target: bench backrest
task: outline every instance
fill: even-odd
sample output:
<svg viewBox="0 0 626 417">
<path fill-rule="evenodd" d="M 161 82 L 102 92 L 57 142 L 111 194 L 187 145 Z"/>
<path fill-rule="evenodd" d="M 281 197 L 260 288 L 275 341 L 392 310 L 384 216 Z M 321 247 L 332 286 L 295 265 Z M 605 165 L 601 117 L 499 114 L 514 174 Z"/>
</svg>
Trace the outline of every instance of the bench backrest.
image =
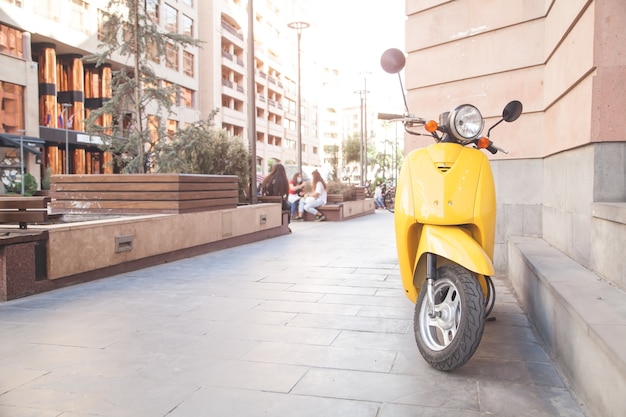
<svg viewBox="0 0 626 417">
<path fill-rule="evenodd" d="M 45 196 L 23 197 L 3 196 L 0 199 L 0 223 L 19 223 L 20 229 L 26 229 L 28 223 L 40 223 L 48 220 L 48 204 L 52 198 Z"/>
</svg>

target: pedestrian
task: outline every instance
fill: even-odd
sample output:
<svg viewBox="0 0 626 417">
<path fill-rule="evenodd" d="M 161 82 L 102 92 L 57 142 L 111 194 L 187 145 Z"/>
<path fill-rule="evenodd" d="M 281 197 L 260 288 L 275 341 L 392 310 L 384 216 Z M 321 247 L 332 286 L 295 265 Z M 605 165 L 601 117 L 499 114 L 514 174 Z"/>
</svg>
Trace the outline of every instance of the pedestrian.
<svg viewBox="0 0 626 417">
<path fill-rule="evenodd" d="M 287 200 L 287 198 L 289 191 L 289 182 L 284 165 L 277 163 L 272 168 L 269 174 L 266 176 L 261 184 L 261 196 L 281 196 L 282 210 L 291 212 L 291 207 Z"/>
<path fill-rule="evenodd" d="M 316 221 L 325 221 L 326 217 L 316 208 L 327 204 L 327 186 L 320 173 L 316 169 L 312 174 L 312 185 L 313 191 L 309 193 L 306 193 L 304 197 L 299 200 L 299 212 L 297 217 L 294 217 L 294 220 L 303 221 L 303 212 L 306 211 L 314 215 Z"/>
<path fill-rule="evenodd" d="M 303 197 L 304 193 L 304 188 L 306 184 L 302 180 L 302 174 L 297 171 L 289 182 L 289 190 L 288 201 L 290 204 L 290 214 L 293 219 L 295 212 L 299 205 L 299 200 Z"/>
<path fill-rule="evenodd" d="M 386 207 L 384 203 L 383 189 L 380 181 L 378 181 L 374 192 L 374 200 L 376 207 L 376 209 L 385 209 Z"/>
</svg>

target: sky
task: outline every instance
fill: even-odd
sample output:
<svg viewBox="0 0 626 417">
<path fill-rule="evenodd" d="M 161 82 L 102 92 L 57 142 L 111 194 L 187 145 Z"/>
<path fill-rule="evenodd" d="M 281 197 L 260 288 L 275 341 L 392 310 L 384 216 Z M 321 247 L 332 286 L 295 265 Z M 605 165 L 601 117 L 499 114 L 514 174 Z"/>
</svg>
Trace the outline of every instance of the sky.
<svg viewBox="0 0 626 417">
<path fill-rule="evenodd" d="M 311 27 L 302 32 L 302 48 L 313 54 L 318 62 L 338 69 L 346 77 L 345 88 L 351 91 L 367 88 L 373 98 L 378 96 L 381 101 L 385 95 L 391 95 L 401 110 L 402 102 L 401 92 L 397 77 L 386 73 L 380 68 L 380 56 L 388 48 L 397 48 L 404 51 L 405 13 L 405 0 L 311 0 L 306 2 L 309 15 L 303 18 L 311 20 Z"/>
<path fill-rule="evenodd" d="M 314 24 L 302 34 L 304 44 L 306 38 L 306 43 L 316 49 L 321 57 L 328 57 L 344 66 L 371 70 L 378 66 L 380 54 L 386 49 L 392 47 L 403 49 L 404 43 L 405 0 L 314 0 L 307 3 L 306 7 L 310 8 L 310 18 Z"/>
</svg>

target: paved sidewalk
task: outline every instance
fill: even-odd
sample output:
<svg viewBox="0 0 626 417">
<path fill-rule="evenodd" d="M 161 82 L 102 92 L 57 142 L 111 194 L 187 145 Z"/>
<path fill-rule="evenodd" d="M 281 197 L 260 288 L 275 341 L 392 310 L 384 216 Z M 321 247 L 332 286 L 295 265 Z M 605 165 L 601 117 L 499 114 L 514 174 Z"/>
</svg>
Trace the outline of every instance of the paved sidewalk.
<svg viewBox="0 0 626 417">
<path fill-rule="evenodd" d="M 487 323 L 483 340 L 475 356 L 462 368 L 452 373 L 437 372 L 423 361 L 414 342 L 412 325 L 413 305 L 404 297 L 397 270 L 392 213 L 381 212 L 342 222 L 308 222 L 291 224 L 292 234 L 0 304 L 0 417 L 194 417 L 205 416 L 364 417 L 495 416 L 502 417 L 585 416 L 552 361 L 545 354 L 504 278 L 497 279 L 496 321 Z"/>
</svg>

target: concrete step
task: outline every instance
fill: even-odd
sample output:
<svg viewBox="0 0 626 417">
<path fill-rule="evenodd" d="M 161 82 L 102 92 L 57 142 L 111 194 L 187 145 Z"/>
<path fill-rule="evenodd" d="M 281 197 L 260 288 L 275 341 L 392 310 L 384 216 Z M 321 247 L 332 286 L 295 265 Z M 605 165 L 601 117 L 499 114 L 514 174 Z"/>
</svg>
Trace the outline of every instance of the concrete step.
<svg viewBox="0 0 626 417">
<path fill-rule="evenodd" d="M 594 416 L 619 417 L 626 415 L 626 336 L 626 293 L 579 264 L 540 238 L 514 237 L 509 239 L 509 266 L 508 275 L 524 309 L 531 319 L 548 352 L 559 366 L 578 398 Z"/>
</svg>

